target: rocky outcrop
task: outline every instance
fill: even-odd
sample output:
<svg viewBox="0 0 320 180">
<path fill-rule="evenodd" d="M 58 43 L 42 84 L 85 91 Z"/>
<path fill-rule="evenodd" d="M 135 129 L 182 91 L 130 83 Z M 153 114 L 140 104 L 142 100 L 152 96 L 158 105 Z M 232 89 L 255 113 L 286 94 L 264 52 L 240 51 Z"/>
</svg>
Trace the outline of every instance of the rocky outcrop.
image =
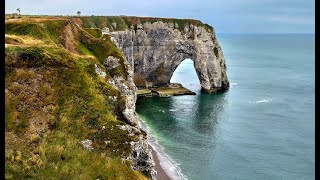
<svg viewBox="0 0 320 180">
<path fill-rule="evenodd" d="M 141 171 L 144 174 L 148 177 L 153 180 L 156 179 L 155 163 L 152 157 L 151 151 L 148 147 L 148 143 L 145 134 L 141 132 L 142 130 L 136 127 L 133 127 L 129 125 L 122 125 L 117 127 L 122 130 L 127 131 L 129 136 L 135 136 L 135 134 L 139 134 L 139 140 L 137 141 L 131 141 L 130 144 L 131 148 L 131 152 L 127 160 L 131 160 L 132 162 L 132 166 L 131 164 L 132 169 Z"/>
<path fill-rule="evenodd" d="M 134 126 L 137 125 L 137 115 L 135 112 L 135 105 L 137 97 L 136 92 L 137 89 L 134 83 L 133 78 L 133 73 L 131 65 L 127 62 L 125 62 L 126 67 L 128 75 L 126 80 L 124 76 L 115 76 L 111 79 L 108 80 L 108 83 L 120 92 L 125 98 L 125 108 L 122 112 L 123 115 L 129 124 Z M 109 56 L 103 63 L 106 69 L 109 70 L 113 68 L 115 68 L 120 65 L 119 63 L 119 59 L 116 58 L 112 56 Z M 101 74 L 101 72 L 100 72 L 96 69 L 97 74 Z"/>
<path fill-rule="evenodd" d="M 137 97 L 136 91 L 137 89 L 134 83 L 133 78 L 133 72 L 130 64 L 127 61 L 126 63 L 128 75 L 126 80 L 123 76 L 116 76 L 108 80 L 108 83 L 116 89 L 121 92 L 121 93 L 125 98 L 125 107 L 122 113 L 124 117 L 131 126 L 127 125 L 119 126 L 120 129 L 128 131 L 129 135 L 134 135 L 133 131 L 140 131 L 139 140 L 135 142 L 134 141 L 130 142 L 131 148 L 131 152 L 127 160 L 132 160 L 132 169 L 140 171 L 152 180 L 156 179 L 156 174 L 154 161 L 150 149 L 148 148 L 148 144 L 146 136 L 142 133 L 140 129 L 136 128 L 138 123 L 139 119 L 135 111 L 135 105 Z M 112 56 L 110 56 L 105 60 L 104 65 L 107 70 L 115 67 L 119 65 L 119 60 Z M 101 74 L 103 74 L 100 69 L 96 67 L 96 73 L 103 77 Z"/>
<path fill-rule="evenodd" d="M 194 61 L 194 66 L 201 84 L 203 90 L 207 92 L 213 92 L 222 91 L 228 88 L 229 84 L 226 72 L 226 68 L 224 56 L 213 29 L 207 28 L 204 26 L 198 26 L 190 24 L 185 25 L 184 29 L 181 31 L 177 23 L 169 22 L 163 22 L 160 20 L 152 23 L 146 22 L 131 27 L 131 28 L 124 31 L 118 31 L 110 32 L 112 39 L 125 56 L 128 61 L 134 68 L 134 75 L 139 78 L 138 80 L 154 87 L 161 86 L 167 86 L 169 83 L 174 71 L 183 60 L 189 58 Z M 141 86 L 139 82 L 135 84 Z"/>
<path fill-rule="evenodd" d="M 131 142 L 131 147 L 132 151 L 130 157 L 129 155 L 129 160 L 133 161 L 132 162 L 132 167 L 134 170 L 138 170 L 140 171 L 153 180 L 157 179 L 156 178 L 155 163 L 152 156 L 151 151 L 148 147 L 148 143 L 146 138 L 144 138 L 141 134 L 140 139 L 140 140 L 136 142 Z"/>
</svg>

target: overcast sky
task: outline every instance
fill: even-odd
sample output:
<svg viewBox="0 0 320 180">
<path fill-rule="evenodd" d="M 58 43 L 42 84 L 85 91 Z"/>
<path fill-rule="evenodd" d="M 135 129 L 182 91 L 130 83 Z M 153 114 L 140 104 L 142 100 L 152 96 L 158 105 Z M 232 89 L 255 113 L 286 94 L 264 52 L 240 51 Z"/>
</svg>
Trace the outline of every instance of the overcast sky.
<svg viewBox="0 0 320 180">
<path fill-rule="evenodd" d="M 141 16 L 164 17 L 187 18 L 198 19 L 213 26 L 218 33 L 314 33 L 315 21 L 315 9 L 314 0 L 133 0 L 55 0 L 5 0 L 5 13 L 11 13 L 16 12 L 16 8 L 20 8 L 22 14 L 35 14 L 58 15 L 75 15 L 78 10 L 82 12 L 82 15 L 124 15 Z"/>
</svg>

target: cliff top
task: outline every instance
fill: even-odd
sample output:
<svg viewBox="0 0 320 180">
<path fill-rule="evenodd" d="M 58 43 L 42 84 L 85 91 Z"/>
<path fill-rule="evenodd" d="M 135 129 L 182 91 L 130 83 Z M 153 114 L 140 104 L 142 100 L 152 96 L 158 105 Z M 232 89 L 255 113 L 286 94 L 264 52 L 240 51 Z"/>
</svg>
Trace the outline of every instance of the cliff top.
<svg viewBox="0 0 320 180">
<path fill-rule="evenodd" d="M 161 21 L 167 23 L 173 23 L 175 28 L 183 31 L 184 27 L 188 25 L 202 26 L 209 32 L 213 32 L 213 27 L 208 24 L 204 23 L 203 24 L 200 20 L 190 19 L 165 18 L 153 17 L 148 17 L 126 16 L 93 16 L 95 15 L 89 16 L 48 16 L 26 15 L 25 14 L 24 18 L 35 19 L 65 19 L 72 18 L 79 22 L 84 28 L 101 28 L 108 27 L 110 31 L 120 31 L 131 28 L 131 26 L 137 26 L 138 24 L 142 24 L 148 22 L 152 23 L 154 22 Z M 13 16 L 9 15 L 6 15 L 6 20 L 10 20 L 8 19 Z M 14 21 L 19 21 L 19 19 L 14 19 Z"/>
<path fill-rule="evenodd" d="M 84 27 L 88 27 L 88 28 L 96 26 L 96 27 L 100 28 L 104 27 L 108 27 L 110 31 L 117 31 L 121 30 L 130 29 L 132 25 L 136 27 L 138 24 L 142 24 L 148 22 L 152 23 L 154 22 L 161 21 L 167 23 L 173 23 L 176 29 L 179 29 L 181 32 L 184 28 L 184 27 L 191 24 L 197 26 L 201 26 L 207 29 L 207 31 L 213 31 L 213 30 L 212 26 L 202 23 L 200 20 L 188 19 L 164 18 L 152 17 L 146 17 L 126 16 L 82 16 L 81 19 L 84 23 Z M 114 23 L 118 24 L 116 26 L 112 25 Z"/>
</svg>

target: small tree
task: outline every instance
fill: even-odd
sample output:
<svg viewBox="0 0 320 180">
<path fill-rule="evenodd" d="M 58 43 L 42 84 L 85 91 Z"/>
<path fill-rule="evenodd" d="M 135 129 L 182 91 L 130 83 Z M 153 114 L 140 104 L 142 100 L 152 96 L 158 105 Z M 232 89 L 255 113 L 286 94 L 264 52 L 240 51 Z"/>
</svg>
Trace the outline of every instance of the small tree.
<svg viewBox="0 0 320 180">
<path fill-rule="evenodd" d="M 20 8 L 17 8 L 17 12 L 19 13 L 16 13 L 20 16 L 21 15 L 20 10 Z"/>
<path fill-rule="evenodd" d="M 77 15 L 80 16 L 81 15 L 81 11 L 77 11 Z"/>
</svg>

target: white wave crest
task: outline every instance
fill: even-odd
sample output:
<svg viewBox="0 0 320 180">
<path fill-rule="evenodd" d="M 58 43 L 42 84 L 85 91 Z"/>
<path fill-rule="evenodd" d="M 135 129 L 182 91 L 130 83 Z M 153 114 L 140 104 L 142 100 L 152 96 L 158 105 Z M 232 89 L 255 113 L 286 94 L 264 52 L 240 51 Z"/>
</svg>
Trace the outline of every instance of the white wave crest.
<svg viewBox="0 0 320 180">
<path fill-rule="evenodd" d="M 239 84 L 237 83 L 230 83 L 230 87 L 232 88 L 236 86 L 237 85 Z"/>
<path fill-rule="evenodd" d="M 263 103 L 267 103 L 272 102 L 272 99 L 260 99 L 262 100 L 254 101 L 253 101 L 248 102 L 252 104 Z"/>
<path fill-rule="evenodd" d="M 173 160 L 164 152 L 164 148 L 160 145 L 152 134 L 151 135 L 150 129 L 147 124 L 145 124 L 139 117 L 138 120 L 139 118 L 138 125 L 140 128 L 148 133 L 148 141 L 149 145 L 151 145 L 153 149 L 156 153 L 160 163 L 160 165 L 162 168 L 166 173 L 172 180 L 188 180 L 187 176 L 186 176 L 182 173 L 180 168 L 178 164 Z"/>
</svg>

